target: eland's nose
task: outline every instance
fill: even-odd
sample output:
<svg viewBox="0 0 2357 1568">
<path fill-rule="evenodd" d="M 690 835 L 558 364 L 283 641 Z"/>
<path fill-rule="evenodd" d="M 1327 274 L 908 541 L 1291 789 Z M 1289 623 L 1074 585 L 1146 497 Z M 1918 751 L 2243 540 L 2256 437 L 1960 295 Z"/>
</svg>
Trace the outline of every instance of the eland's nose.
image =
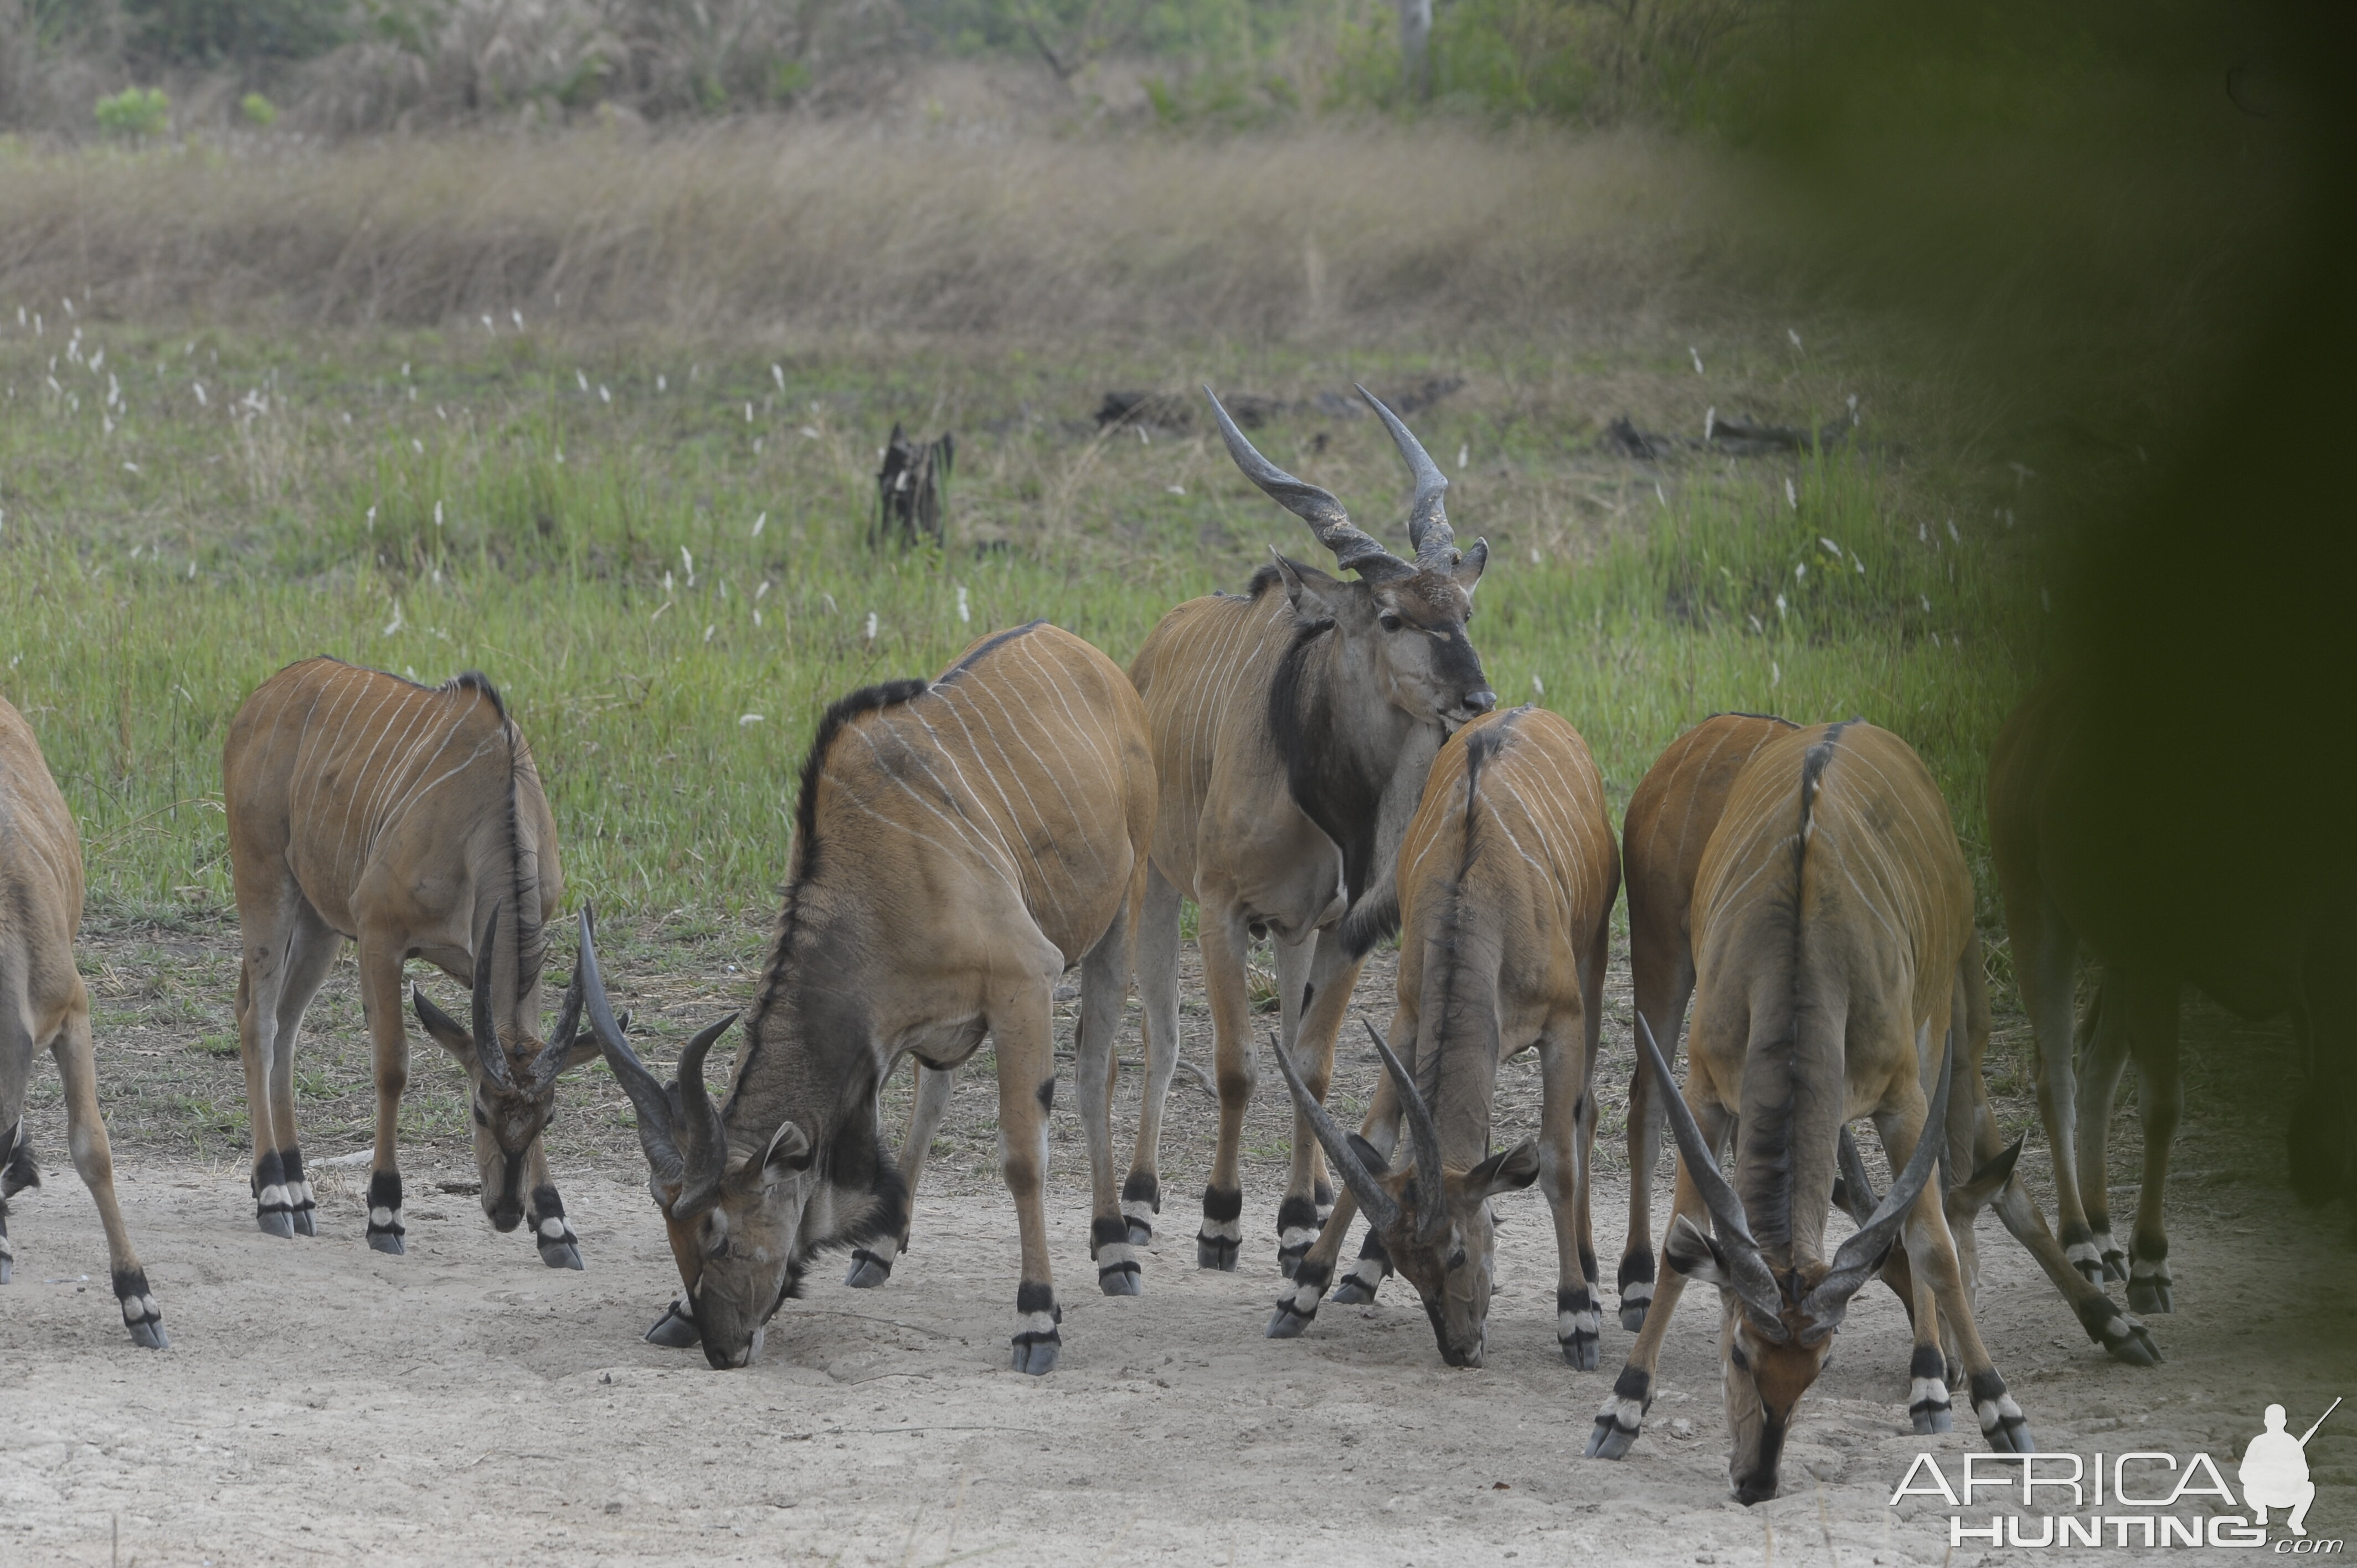
<svg viewBox="0 0 2357 1568">
<path fill-rule="evenodd" d="M 1477 714 L 1487 714 L 1495 708 L 1497 702 L 1496 693 L 1491 690 L 1483 688 L 1467 693 L 1462 700 L 1464 707 Z"/>
</svg>

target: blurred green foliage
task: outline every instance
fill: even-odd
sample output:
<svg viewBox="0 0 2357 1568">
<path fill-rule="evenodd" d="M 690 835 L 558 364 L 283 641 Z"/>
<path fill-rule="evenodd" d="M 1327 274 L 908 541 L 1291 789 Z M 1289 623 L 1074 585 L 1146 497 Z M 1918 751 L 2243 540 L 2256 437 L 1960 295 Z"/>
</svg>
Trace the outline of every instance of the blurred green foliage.
<svg viewBox="0 0 2357 1568">
<path fill-rule="evenodd" d="M 97 101 L 94 116 L 102 130 L 110 134 L 134 138 L 161 136 L 169 129 L 170 100 L 161 89 L 132 87 Z"/>
<path fill-rule="evenodd" d="M 120 0 L 126 43 L 135 56 L 175 65 L 210 65 L 308 58 L 333 48 L 350 37 L 352 9 L 346 0 Z"/>
</svg>

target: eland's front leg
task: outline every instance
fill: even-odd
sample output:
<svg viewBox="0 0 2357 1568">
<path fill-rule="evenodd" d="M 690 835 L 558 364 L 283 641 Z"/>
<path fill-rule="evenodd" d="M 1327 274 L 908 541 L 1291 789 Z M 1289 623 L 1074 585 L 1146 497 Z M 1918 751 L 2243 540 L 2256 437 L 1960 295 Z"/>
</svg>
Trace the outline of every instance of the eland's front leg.
<svg viewBox="0 0 2357 1568">
<path fill-rule="evenodd" d="M 569 1226 L 561 1197 L 554 1185 L 545 1155 L 544 1138 L 535 1137 L 526 1155 L 529 1192 L 526 1218 L 541 1259 L 547 1267 L 579 1271 L 585 1269 L 577 1237 Z"/>
<path fill-rule="evenodd" d="M 907 1252 L 915 1197 L 932 1141 L 952 1097 L 958 1069 L 931 1069 L 920 1061 L 911 1061 L 914 1082 L 908 1130 L 899 1154 L 899 1167 L 909 1202 L 909 1217 L 894 1238 L 878 1238 L 852 1247 L 845 1283 L 852 1289 L 872 1289 L 888 1283 L 899 1257 Z"/>
</svg>

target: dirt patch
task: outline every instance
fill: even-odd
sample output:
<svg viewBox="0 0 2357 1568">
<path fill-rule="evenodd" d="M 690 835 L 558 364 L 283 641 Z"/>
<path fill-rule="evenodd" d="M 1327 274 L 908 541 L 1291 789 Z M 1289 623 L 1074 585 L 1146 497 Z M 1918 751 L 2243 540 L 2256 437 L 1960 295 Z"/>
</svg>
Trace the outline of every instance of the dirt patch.
<svg viewBox="0 0 2357 1568">
<path fill-rule="evenodd" d="M 639 1339 L 676 1282 L 610 1079 L 567 1084 L 554 1158 L 588 1272 L 554 1273 L 437 1183 L 472 1177 L 449 1068 L 420 1060 L 406 1161 L 411 1255 L 385 1260 L 361 1245 L 361 1178 L 328 1172 L 318 1240 L 281 1242 L 252 1228 L 235 1059 L 210 1055 L 233 981 L 224 931 L 114 933 L 89 945 L 125 1208 L 175 1341 L 163 1355 L 135 1351 L 115 1321 L 93 1209 L 62 1162 L 11 1219 L 20 1262 L 0 1313 L 0 1562 L 107 1563 L 116 1529 L 124 1564 L 507 1562 L 1088 1563 L 1760 1562 L 1851 1563 L 1946 1561 L 1945 1509 L 1885 1505 L 1915 1452 L 1973 1453 L 1977 1438 L 1905 1436 L 1905 1315 L 1879 1286 L 1858 1298 L 1833 1365 L 1801 1413 L 1778 1501 L 1746 1511 L 1727 1498 L 1713 1313 L 1687 1302 L 1662 1361 L 1663 1390 L 1637 1450 L 1620 1466 L 1578 1457 L 1630 1337 L 1608 1316 L 1603 1372 L 1570 1371 L 1555 1349 L 1552 1240 L 1535 1194 L 1508 1198 L 1487 1369 L 1445 1369 L 1412 1293 L 1394 1281 L 1372 1308 L 1329 1307 L 1300 1341 L 1261 1337 L 1277 1287 L 1272 1219 L 1287 1135 L 1268 1074 L 1250 1126 L 1245 1253 L 1234 1275 L 1193 1268 L 1193 1191 L 1210 1160 L 1211 1099 L 1181 1078 L 1163 1166 L 1171 1197 L 1140 1300 L 1104 1299 L 1087 1286 L 1085 1160 L 1067 1094 L 1057 1110 L 1050 1234 L 1066 1313 L 1063 1364 L 1044 1380 L 1005 1370 L 1016 1258 L 1013 1213 L 991 1167 L 988 1085 L 963 1084 L 916 1211 L 913 1250 L 882 1291 L 849 1292 L 831 1263 L 779 1317 L 755 1368 L 726 1376 Z M 2115 1365 L 2089 1344 L 2024 1253 L 1986 1222 L 1982 1326 L 2045 1451 L 2240 1451 L 2270 1400 L 2306 1421 L 2357 1377 L 2357 1275 L 2338 1211 L 2299 1212 L 2283 1190 L 2280 1122 L 2289 1045 L 2280 1031 L 2234 1031 L 2201 1008 L 2189 1016 L 2189 1111 L 2169 1203 L 2179 1313 L 2153 1325 L 2169 1360 L 2151 1371 Z M 645 975 L 629 1001 L 658 1040 L 745 999 L 758 931 L 652 928 L 616 934 L 610 972 Z M 329 1156 L 365 1140 L 365 1055 L 347 974 L 331 983 L 305 1053 L 307 1145 Z M 2317 1535 L 2347 1528 L 2357 1455 L 2357 1422 L 2313 1441 Z M 1602 1090 L 1614 1129 L 1630 1062 L 1625 973 L 1616 972 Z M 1608 1136 L 1597 1213 L 1608 1274 L 1626 1214 L 1622 1162 Z M 1516 1064 L 1503 1075 L 1501 1139 L 1536 1124 L 1536 1073 Z M 1993 1052 L 2007 1117 L 2029 1115 L 2007 1043 Z M 1346 1046 L 1338 1083 L 1346 1101 L 1371 1091 L 1373 1065 Z M 36 1143 L 61 1155 L 53 1085 L 32 1108 Z M 1388 1000 L 1388 967 L 1361 981 L 1370 1012 Z M 2132 1201 L 2132 1118 L 2114 1203 Z M 1188 1014 L 1188 1055 L 1208 1061 L 1203 1018 Z"/>
</svg>

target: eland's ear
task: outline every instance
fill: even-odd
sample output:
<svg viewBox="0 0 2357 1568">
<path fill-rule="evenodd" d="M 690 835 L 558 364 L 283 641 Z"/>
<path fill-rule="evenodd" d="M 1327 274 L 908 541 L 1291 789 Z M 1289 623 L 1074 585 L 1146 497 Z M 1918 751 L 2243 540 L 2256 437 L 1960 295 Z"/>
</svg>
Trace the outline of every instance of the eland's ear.
<svg viewBox="0 0 2357 1568">
<path fill-rule="evenodd" d="M 1665 1258 L 1670 1267 L 1687 1278 L 1698 1283 L 1731 1288 L 1736 1282 L 1715 1240 L 1686 1216 L 1679 1216 L 1674 1222 L 1665 1241 Z"/>
<path fill-rule="evenodd" d="M 780 1125 L 765 1153 L 761 1163 L 762 1183 L 765 1187 L 808 1169 L 812 1162 L 813 1153 L 810 1139 L 795 1122 L 788 1120 Z"/>
<path fill-rule="evenodd" d="M 1485 569 L 1488 558 L 1486 539 L 1477 539 L 1470 548 L 1464 552 L 1461 559 L 1451 569 L 1451 574 L 1458 585 L 1469 596 L 1473 594 Z"/>
<path fill-rule="evenodd" d="M 1289 600 L 1297 613 L 1312 619 L 1339 620 L 1353 603 L 1352 585 L 1308 565 L 1291 561 L 1273 550 L 1272 553 Z"/>
<path fill-rule="evenodd" d="M 1388 1157 L 1376 1149 L 1372 1144 L 1360 1133 L 1351 1133 L 1347 1136 L 1348 1144 L 1370 1174 L 1380 1177 L 1386 1173 L 1389 1164 Z"/>
<path fill-rule="evenodd" d="M 565 1058 L 563 1070 L 586 1064 L 602 1056 L 602 1047 L 592 1028 L 583 1028 L 576 1032 Z M 628 1032 L 632 1015 L 628 1009 L 616 1015 L 617 1032 Z"/>
<path fill-rule="evenodd" d="M 1512 1148 L 1487 1158 L 1466 1174 L 1459 1192 L 1469 1199 L 1485 1199 L 1499 1193 L 1528 1187 L 1540 1174 L 1540 1155 L 1535 1140 L 1526 1139 Z"/>
<path fill-rule="evenodd" d="M 413 1004 L 418 1021 L 431 1037 L 465 1065 L 473 1067 L 476 1058 L 474 1043 L 468 1031 L 434 1004 L 419 986 L 413 985 Z"/>
</svg>

